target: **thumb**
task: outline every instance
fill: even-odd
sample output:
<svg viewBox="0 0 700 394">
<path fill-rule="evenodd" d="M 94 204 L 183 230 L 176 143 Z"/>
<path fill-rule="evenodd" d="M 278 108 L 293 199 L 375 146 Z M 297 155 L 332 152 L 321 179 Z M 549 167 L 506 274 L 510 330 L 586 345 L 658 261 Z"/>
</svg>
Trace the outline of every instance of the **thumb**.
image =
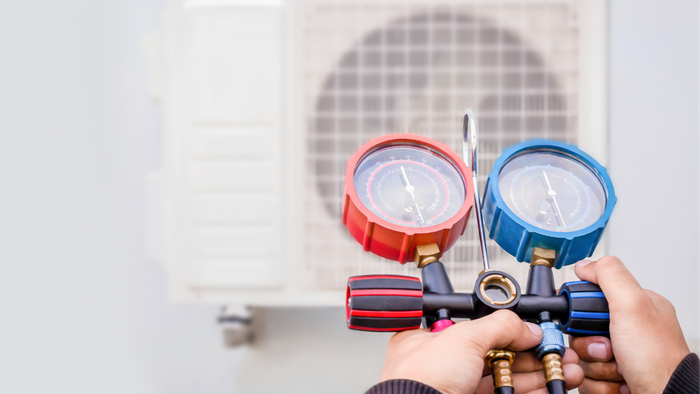
<svg viewBox="0 0 700 394">
<path fill-rule="evenodd" d="M 513 312 L 506 310 L 501 310 L 487 316 L 471 321 L 459 323 L 445 332 L 462 337 L 473 338 L 475 344 L 482 349 L 484 356 L 490 349 L 502 349 L 506 348 L 516 351 L 524 351 L 538 345 L 541 341 L 543 333 L 540 327 L 534 324 L 524 322 Z"/>
<path fill-rule="evenodd" d="M 580 261 L 575 266 L 575 273 L 579 278 L 599 285 L 610 303 L 618 304 L 623 304 L 627 302 L 634 302 L 645 295 L 641 287 L 634 277 L 619 259 L 613 256 L 607 256 L 595 261 Z"/>
</svg>

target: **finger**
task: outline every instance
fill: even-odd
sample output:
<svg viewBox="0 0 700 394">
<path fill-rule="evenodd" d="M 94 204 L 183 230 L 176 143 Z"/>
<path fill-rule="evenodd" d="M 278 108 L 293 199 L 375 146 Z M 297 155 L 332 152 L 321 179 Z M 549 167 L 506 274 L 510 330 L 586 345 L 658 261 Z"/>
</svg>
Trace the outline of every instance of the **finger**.
<svg viewBox="0 0 700 394">
<path fill-rule="evenodd" d="M 581 385 L 578 389 L 580 394 L 630 394 L 630 390 L 624 383 L 610 382 L 598 381 L 590 379 L 585 379 Z"/>
<path fill-rule="evenodd" d="M 515 360 L 512 366 L 512 371 L 515 373 L 519 373 L 540 371 L 543 369 L 541 361 L 536 357 L 534 353 L 530 352 L 521 352 L 516 354 Z"/>
<path fill-rule="evenodd" d="M 516 393 L 525 393 L 542 388 L 546 388 L 546 382 L 544 374 L 541 370 L 536 372 L 518 373 L 513 373 L 513 385 Z M 584 379 L 583 372 L 579 365 L 573 364 L 566 364 L 563 367 L 567 390 L 573 389 L 579 386 Z M 494 391 L 493 376 L 486 376 L 481 379 L 477 387 L 476 393 L 492 394 Z"/>
<path fill-rule="evenodd" d="M 528 394 L 549 394 L 548 390 L 546 388 L 542 388 L 540 389 L 534 390 L 527 393 Z"/>
<path fill-rule="evenodd" d="M 515 313 L 507 310 L 500 310 L 490 315 L 471 321 L 459 323 L 442 332 L 446 335 L 451 335 L 460 336 L 457 340 L 465 338 L 472 340 L 474 345 L 478 347 L 482 350 L 484 355 L 491 349 L 501 349 L 508 348 L 514 351 L 523 351 L 536 346 L 540 343 L 543 334 L 541 328 L 535 324 L 523 322 Z"/>
<path fill-rule="evenodd" d="M 580 365 L 586 378 L 588 378 L 600 381 L 617 382 L 624 382 L 624 379 L 618 369 L 617 363 L 613 360 L 608 362 L 587 362 L 583 361 Z"/>
<path fill-rule="evenodd" d="M 521 352 L 516 354 L 515 360 L 512 366 L 512 371 L 516 373 L 540 371 L 544 368 L 541 360 L 537 358 L 533 352 Z M 562 364 L 579 364 L 579 356 L 571 349 L 566 347 L 565 353 L 562 359 Z"/>
<path fill-rule="evenodd" d="M 566 381 L 566 386 L 567 390 L 572 390 L 580 386 L 584 380 L 585 376 L 583 371 L 581 367 L 577 364 L 564 364 L 563 367 L 564 376 Z"/>
<path fill-rule="evenodd" d="M 610 361 L 613 357 L 612 345 L 609 338 L 598 336 L 592 336 L 590 337 L 570 337 L 569 344 L 570 348 L 574 350 L 582 361 L 592 362 L 601 361 Z"/>
<path fill-rule="evenodd" d="M 569 348 L 565 348 L 565 352 L 563 358 L 562 356 L 562 360 L 563 364 L 579 364 L 580 359 L 576 352 L 572 350 L 574 349 Z"/>
<path fill-rule="evenodd" d="M 595 261 L 581 261 L 575 264 L 575 273 L 580 279 L 589 281 L 598 284 L 605 294 L 610 304 L 616 304 L 625 305 L 637 302 L 640 297 L 646 297 L 640 285 L 619 259 L 613 256 L 607 256 Z"/>
</svg>

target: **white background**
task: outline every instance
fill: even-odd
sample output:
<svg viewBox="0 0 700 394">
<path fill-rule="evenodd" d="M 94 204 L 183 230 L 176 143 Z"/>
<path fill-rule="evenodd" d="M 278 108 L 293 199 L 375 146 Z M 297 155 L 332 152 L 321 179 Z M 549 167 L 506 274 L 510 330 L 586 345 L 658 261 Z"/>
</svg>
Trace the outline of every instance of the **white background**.
<svg viewBox="0 0 700 394">
<path fill-rule="evenodd" d="M 159 111 L 147 97 L 146 62 L 139 45 L 142 35 L 158 26 L 163 0 L 45 1 L 32 2 L 4 1 L 0 16 L 0 238 L 0 393 L 233 393 L 243 351 L 223 349 L 215 322 L 217 308 L 172 305 L 168 302 L 165 272 L 146 259 L 144 177 L 159 167 Z M 610 0 L 610 152 L 609 167 L 620 199 L 608 231 L 610 250 L 625 261 L 643 286 L 653 289 L 674 302 L 687 337 L 697 351 L 698 323 L 698 2 L 689 1 Z M 305 323 L 320 323 L 329 317 L 327 310 L 304 312 Z M 271 312 L 270 321 L 283 322 L 296 314 L 287 311 Z"/>
</svg>

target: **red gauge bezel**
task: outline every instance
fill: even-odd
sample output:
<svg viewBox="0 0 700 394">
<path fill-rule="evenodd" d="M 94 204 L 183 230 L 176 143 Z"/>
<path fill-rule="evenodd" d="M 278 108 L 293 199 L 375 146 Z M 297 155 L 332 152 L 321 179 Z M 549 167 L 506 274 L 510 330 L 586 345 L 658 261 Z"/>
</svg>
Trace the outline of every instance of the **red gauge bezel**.
<svg viewBox="0 0 700 394">
<path fill-rule="evenodd" d="M 408 260 L 413 260 L 416 246 L 437 243 L 442 254 L 448 250 L 465 231 L 470 212 L 474 204 L 474 194 L 471 182 L 472 172 L 465 164 L 448 146 L 428 138 L 408 133 L 410 134 L 395 134 L 373 139 L 359 149 L 347 162 L 343 216 L 343 223 L 355 239 L 368 251 L 385 258 L 405 264 Z M 385 221 L 369 210 L 359 199 L 353 183 L 354 174 L 358 164 L 368 154 L 385 145 L 392 145 L 406 143 L 426 147 L 443 155 L 460 171 L 465 183 L 465 199 L 461 208 L 454 216 L 439 224 L 425 228 L 413 227 L 405 227 Z"/>
</svg>

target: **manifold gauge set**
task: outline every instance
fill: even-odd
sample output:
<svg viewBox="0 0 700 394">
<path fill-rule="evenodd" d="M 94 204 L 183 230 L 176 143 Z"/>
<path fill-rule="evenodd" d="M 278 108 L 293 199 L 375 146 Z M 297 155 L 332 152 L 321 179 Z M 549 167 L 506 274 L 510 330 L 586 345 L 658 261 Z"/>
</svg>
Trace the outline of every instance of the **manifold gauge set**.
<svg viewBox="0 0 700 394">
<path fill-rule="evenodd" d="M 542 343 L 533 351 L 542 362 L 549 393 L 564 393 L 565 387 L 561 361 L 565 348 L 563 333 L 576 336 L 609 335 L 609 311 L 605 296 L 597 285 L 583 281 L 564 283 L 557 293 L 552 271 L 593 255 L 616 203 L 614 188 L 605 168 L 578 147 L 558 142 L 538 139 L 525 142 L 505 150 L 497 160 L 488 177 L 482 200 L 477 185 L 477 137 L 475 116 L 468 109 L 464 116 L 462 159 L 446 145 L 412 134 L 396 134 L 373 139 L 363 146 L 349 159 L 346 175 L 343 223 L 365 251 L 402 264 L 413 262 L 421 272 L 421 278 L 395 275 L 369 275 L 349 277 L 346 295 L 346 316 L 348 328 L 356 330 L 386 332 L 416 329 L 423 325 L 432 332 L 439 332 L 453 325 L 453 318 L 476 319 L 502 309 L 514 311 L 521 319 L 539 324 L 544 332 Z M 472 208 L 475 212 L 484 268 L 476 280 L 473 293 L 456 293 L 440 258 L 464 233 Z M 530 263 L 525 290 L 509 273 L 490 269 L 486 241 L 487 235 L 520 262 Z M 494 349 L 485 358 L 492 369 L 497 394 L 513 393 L 510 368 L 515 356 L 511 351 Z"/>
</svg>

